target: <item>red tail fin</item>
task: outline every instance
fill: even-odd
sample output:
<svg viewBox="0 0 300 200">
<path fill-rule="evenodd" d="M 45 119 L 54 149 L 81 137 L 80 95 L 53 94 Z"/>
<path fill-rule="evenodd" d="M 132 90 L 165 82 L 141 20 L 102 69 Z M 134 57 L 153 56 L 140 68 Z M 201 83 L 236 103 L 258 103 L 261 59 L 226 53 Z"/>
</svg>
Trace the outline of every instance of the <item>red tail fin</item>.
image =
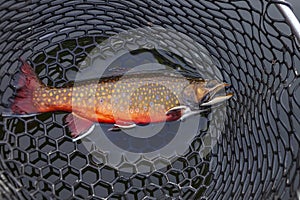
<svg viewBox="0 0 300 200">
<path fill-rule="evenodd" d="M 21 68 L 21 73 L 19 78 L 18 79 L 16 87 L 17 89 L 17 93 L 15 98 L 11 107 L 13 113 L 16 114 L 27 114 L 39 112 L 39 109 L 34 105 L 33 100 L 33 94 L 36 89 L 43 86 L 42 85 L 42 84 L 34 72 L 31 66 L 25 61 L 20 58 L 23 64 Z"/>
</svg>

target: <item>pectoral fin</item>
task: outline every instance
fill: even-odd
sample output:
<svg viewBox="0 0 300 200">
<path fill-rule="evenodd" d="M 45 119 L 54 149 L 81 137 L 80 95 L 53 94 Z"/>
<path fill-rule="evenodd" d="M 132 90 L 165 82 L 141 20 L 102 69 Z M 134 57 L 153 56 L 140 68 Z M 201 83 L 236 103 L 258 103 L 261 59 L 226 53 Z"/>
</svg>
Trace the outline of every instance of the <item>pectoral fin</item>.
<svg viewBox="0 0 300 200">
<path fill-rule="evenodd" d="M 168 116 L 168 121 L 172 121 L 181 120 L 182 118 L 182 117 L 191 112 L 191 109 L 189 107 L 185 106 L 177 106 L 175 107 L 174 107 L 170 109 L 166 112 L 167 118 Z"/>
<path fill-rule="evenodd" d="M 191 110 L 190 107 L 186 106 L 177 106 L 170 109 L 166 112 L 166 114 L 171 120 L 169 121 L 176 120 L 183 121 L 187 118 L 191 116 L 199 114 L 206 111 L 206 109 L 200 110 Z"/>
<path fill-rule="evenodd" d="M 71 136 L 73 137 L 73 141 L 76 141 L 85 137 L 91 133 L 95 127 L 95 126 L 94 122 L 91 121 L 81 117 L 74 113 L 70 113 L 66 118 L 65 120 L 71 132 Z"/>
<path fill-rule="evenodd" d="M 178 106 L 174 107 L 170 109 L 166 112 L 166 116 L 167 115 L 171 114 L 175 112 L 179 112 L 180 110 L 180 112 L 188 109 L 188 107 L 186 106 Z"/>
</svg>

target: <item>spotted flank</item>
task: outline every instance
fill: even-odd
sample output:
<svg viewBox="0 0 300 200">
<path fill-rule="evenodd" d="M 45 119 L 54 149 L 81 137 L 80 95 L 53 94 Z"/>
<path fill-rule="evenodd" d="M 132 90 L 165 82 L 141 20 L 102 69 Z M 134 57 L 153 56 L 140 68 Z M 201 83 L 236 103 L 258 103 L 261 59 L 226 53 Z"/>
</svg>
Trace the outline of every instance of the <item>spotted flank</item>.
<svg viewBox="0 0 300 200">
<path fill-rule="evenodd" d="M 233 94 L 220 94 L 221 90 L 229 84 L 214 81 L 210 81 L 199 79 L 187 78 L 182 76 L 156 72 L 150 73 L 131 74 L 127 75 L 104 78 L 97 81 L 93 80 L 77 83 L 70 87 L 64 87 L 60 88 L 48 87 L 41 83 L 28 63 L 24 62 L 21 68 L 21 75 L 18 82 L 18 89 L 17 94 L 11 107 L 13 114 L 29 115 L 46 112 L 60 111 L 71 112 L 66 116 L 65 120 L 75 141 L 84 137 L 93 131 L 96 122 L 114 124 L 113 130 L 133 128 L 138 124 L 146 124 L 158 122 L 181 120 L 187 117 L 201 112 L 200 108 L 204 106 L 209 106 L 226 100 L 230 98 Z"/>
</svg>

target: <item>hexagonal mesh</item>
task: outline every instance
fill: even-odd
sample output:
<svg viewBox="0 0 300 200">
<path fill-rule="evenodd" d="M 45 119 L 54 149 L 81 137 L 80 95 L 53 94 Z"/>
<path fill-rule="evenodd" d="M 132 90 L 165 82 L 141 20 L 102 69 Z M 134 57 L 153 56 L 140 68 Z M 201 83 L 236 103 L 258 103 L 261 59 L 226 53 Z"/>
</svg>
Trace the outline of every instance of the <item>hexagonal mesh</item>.
<svg viewBox="0 0 300 200">
<path fill-rule="evenodd" d="M 225 199 L 230 198 L 247 199 L 274 198 L 289 199 L 296 198 L 300 177 L 299 147 L 300 83 L 299 78 L 300 54 L 289 26 L 273 4 L 261 0 L 237 1 L 193 1 L 150 0 L 112 1 L 93 0 L 79 1 L 62 0 L 50 1 L 12 1 L 0 1 L 0 90 L 1 108 L 8 107 L 15 90 L 12 84 L 20 66 L 18 59 L 21 56 L 30 62 L 41 80 L 49 86 L 61 86 L 74 80 L 78 67 L 95 46 L 110 36 L 130 29 L 148 26 L 159 26 L 175 30 L 189 36 L 207 48 L 214 59 L 220 63 L 218 67 L 224 77 L 224 81 L 232 84 L 232 90 L 236 96 L 228 102 L 225 129 L 217 144 L 209 154 L 202 159 L 198 148 L 204 143 L 200 136 L 195 138 L 185 156 L 179 158 L 167 167 L 147 174 L 139 173 L 125 173 L 103 164 L 92 157 L 90 152 L 79 142 L 73 143 L 63 120 L 66 113 L 46 113 L 31 117 L 19 117 L 7 118 L 0 115 L 0 181 L 1 199 L 68 199 L 72 197 L 79 199 L 99 199 L 103 198 L 118 199 L 166 199 L 170 198 L 189 199 Z"/>
</svg>

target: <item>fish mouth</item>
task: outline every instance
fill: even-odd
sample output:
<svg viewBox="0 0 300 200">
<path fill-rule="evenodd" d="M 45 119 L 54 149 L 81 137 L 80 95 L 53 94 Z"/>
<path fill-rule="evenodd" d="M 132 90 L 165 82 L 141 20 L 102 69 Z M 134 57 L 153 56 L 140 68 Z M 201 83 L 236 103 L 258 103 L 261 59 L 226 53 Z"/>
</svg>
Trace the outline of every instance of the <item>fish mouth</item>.
<svg viewBox="0 0 300 200">
<path fill-rule="evenodd" d="M 200 106 L 211 106 L 217 104 L 218 104 L 225 101 L 229 99 L 233 96 L 233 93 L 224 94 L 223 91 L 224 88 L 230 86 L 230 84 L 226 83 L 221 83 L 219 84 L 218 84 L 212 88 L 208 90 L 207 94 L 203 97 L 200 103 Z"/>
</svg>

